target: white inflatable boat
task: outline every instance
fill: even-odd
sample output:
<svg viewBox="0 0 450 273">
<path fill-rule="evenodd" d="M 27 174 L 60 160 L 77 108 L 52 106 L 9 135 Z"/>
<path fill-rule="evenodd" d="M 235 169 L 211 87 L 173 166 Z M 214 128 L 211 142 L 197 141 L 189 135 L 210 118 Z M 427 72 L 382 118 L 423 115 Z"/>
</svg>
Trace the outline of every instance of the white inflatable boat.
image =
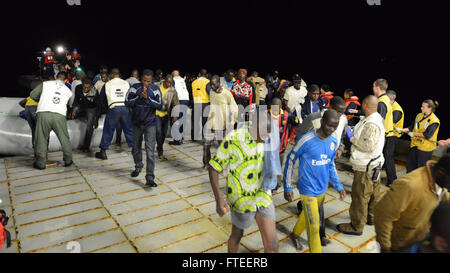
<svg viewBox="0 0 450 273">
<path fill-rule="evenodd" d="M 24 155 L 33 154 L 32 137 L 31 130 L 26 120 L 22 119 L 19 115 L 20 112 L 24 110 L 18 103 L 24 98 L 0 98 L 0 155 Z M 84 138 L 86 130 L 86 123 L 79 120 L 67 120 L 69 134 L 73 149 L 76 149 L 80 147 Z M 102 135 L 104 120 L 104 114 L 99 121 L 99 126 L 94 132 L 91 144 L 91 147 L 98 147 L 100 143 Z M 52 152 L 61 150 L 61 146 L 54 132 L 51 132 L 50 139 L 49 151 Z"/>
</svg>

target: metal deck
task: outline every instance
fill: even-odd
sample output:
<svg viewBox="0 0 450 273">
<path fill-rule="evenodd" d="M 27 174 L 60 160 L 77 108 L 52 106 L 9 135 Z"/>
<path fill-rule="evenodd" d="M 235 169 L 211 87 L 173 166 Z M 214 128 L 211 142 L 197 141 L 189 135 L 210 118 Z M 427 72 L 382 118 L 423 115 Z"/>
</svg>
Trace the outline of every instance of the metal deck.
<svg viewBox="0 0 450 273">
<path fill-rule="evenodd" d="M 85 253 L 112 252 L 116 253 L 153 252 L 185 253 L 226 252 L 228 238 L 231 231 L 230 217 L 219 218 L 215 211 L 215 203 L 207 172 L 202 169 L 202 146 L 189 141 L 182 146 L 166 146 L 165 154 L 168 160 L 156 163 L 157 188 L 144 188 L 145 171 L 136 179 L 129 177 L 134 165 L 129 149 L 114 147 L 108 151 L 108 160 L 103 161 L 74 150 L 74 165 L 66 169 L 60 165 L 41 171 L 32 169 L 33 155 L 12 157 L 0 159 L 0 198 L 3 202 L 0 206 L 10 217 L 8 228 L 12 234 L 14 244 L 8 249 L 2 249 L 0 253 L 54 253 L 78 251 Z M 363 236 L 347 236 L 336 231 L 335 224 L 349 222 L 350 192 L 344 201 L 339 201 L 337 192 L 330 188 L 326 195 L 325 211 L 327 234 L 332 243 L 322 250 L 327 253 L 372 252 L 375 238 L 374 226 L 366 226 Z M 277 220 L 277 231 L 281 253 L 296 253 L 288 237 L 297 220 L 296 205 L 299 195 L 295 190 L 296 202 L 286 203 L 281 192 L 274 196 Z M 239 251 L 243 253 L 264 251 L 256 221 L 250 229 L 246 230 Z M 339 171 L 339 177 L 349 192 L 353 178 L 351 172 Z M 62 161 L 62 152 L 49 153 L 49 160 Z M 305 252 L 309 252 L 305 232 L 302 236 Z M 400 175 L 405 173 L 404 167 L 397 166 Z M 221 176 L 220 184 L 225 190 L 225 179 Z"/>
</svg>

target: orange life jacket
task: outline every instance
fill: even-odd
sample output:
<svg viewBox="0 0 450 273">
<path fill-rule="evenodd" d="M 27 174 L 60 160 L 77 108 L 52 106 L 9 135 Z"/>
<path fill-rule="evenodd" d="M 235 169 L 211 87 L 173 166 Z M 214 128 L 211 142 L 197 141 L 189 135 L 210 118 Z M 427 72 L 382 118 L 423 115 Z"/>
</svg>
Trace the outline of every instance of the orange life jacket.
<svg viewBox="0 0 450 273">
<path fill-rule="evenodd" d="M 6 231 L 6 226 L 8 222 L 9 218 L 7 217 L 5 212 L 4 210 L 0 210 L 0 251 L 6 241 L 6 246 L 8 249 L 11 245 L 11 235 L 7 229 Z"/>
<path fill-rule="evenodd" d="M 359 98 L 355 96 L 354 96 L 350 98 L 345 100 L 346 107 L 347 109 L 352 102 L 356 104 L 356 106 L 355 110 L 358 110 L 358 106 L 362 106 L 361 105 L 359 101 Z M 349 121 L 355 117 L 355 115 L 348 115 L 347 117 L 348 121 Z"/>
<path fill-rule="evenodd" d="M 81 58 L 82 58 L 80 54 L 76 54 L 78 55 L 72 55 L 72 59 L 75 61 L 76 60 L 81 60 Z"/>
<path fill-rule="evenodd" d="M 331 99 L 335 98 L 334 97 L 334 92 L 326 92 L 326 93 L 321 95 L 321 98 L 323 98 L 327 99 L 328 103 L 326 107 L 327 108 L 331 107 L 330 106 Z"/>
<path fill-rule="evenodd" d="M 56 63 L 55 57 L 53 53 L 49 53 L 51 54 L 46 53 L 44 56 L 44 64 L 52 64 Z"/>
</svg>

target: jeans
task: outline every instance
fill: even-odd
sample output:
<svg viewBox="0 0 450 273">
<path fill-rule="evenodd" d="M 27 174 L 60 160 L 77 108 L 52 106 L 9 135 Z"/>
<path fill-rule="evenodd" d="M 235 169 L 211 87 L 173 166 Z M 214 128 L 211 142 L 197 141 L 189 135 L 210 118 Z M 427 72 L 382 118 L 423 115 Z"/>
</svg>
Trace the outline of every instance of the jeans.
<svg viewBox="0 0 450 273">
<path fill-rule="evenodd" d="M 82 150 L 86 150 L 90 148 L 92 138 L 94 131 L 94 125 L 97 115 L 97 109 L 95 108 L 87 108 L 85 109 L 79 109 L 76 114 L 75 118 L 77 119 L 81 117 L 85 117 L 86 119 L 86 133 L 84 139 L 83 144 L 81 148 Z"/>
<path fill-rule="evenodd" d="M 154 153 L 156 142 L 156 125 L 148 128 L 133 126 L 134 143 L 133 152 L 132 150 L 133 157 L 135 164 L 136 169 L 142 170 L 144 166 L 142 159 L 142 142 L 145 138 L 145 146 L 146 154 L 147 158 L 146 177 L 147 182 L 154 182 L 155 176 L 154 172 L 155 166 L 155 158 Z"/>
<path fill-rule="evenodd" d="M 121 144 L 122 140 L 122 129 L 120 124 L 121 123 L 117 124 L 116 131 L 115 129 L 116 133 L 116 144 Z"/>
<path fill-rule="evenodd" d="M 112 109 L 108 110 L 106 115 L 100 147 L 103 150 L 107 150 L 111 144 L 113 137 L 117 124 L 120 124 L 122 128 L 125 135 L 126 141 L 130 148 L 134 146 L 133 138 L 133 134 L 129 112 L 127 108 L 123 106 L 120 107 L 116 107 Z"/>
<path fill-rule="evenodd" d="M 37 109 L 37 105 L 35 106 L 26 106 L 25 108 L 25 112 L 24 114 L 27 121 L 30 127 L 32 134 L 32 142 L 34 148 L 35 131 L 37 122 L 37 112 L 36 114 Z"/>
<path fill-rule="evenodd" d="M 158 155 L 162 155 L 163 153 L 163 148 L 166 137 L 167 136 L 170 119 L 169 115 L 164 116 L 166 117 L 161 117 L 157 116 L 156 119 L 157 122 L 156 127 L 156 138 Z"/>
</svg>

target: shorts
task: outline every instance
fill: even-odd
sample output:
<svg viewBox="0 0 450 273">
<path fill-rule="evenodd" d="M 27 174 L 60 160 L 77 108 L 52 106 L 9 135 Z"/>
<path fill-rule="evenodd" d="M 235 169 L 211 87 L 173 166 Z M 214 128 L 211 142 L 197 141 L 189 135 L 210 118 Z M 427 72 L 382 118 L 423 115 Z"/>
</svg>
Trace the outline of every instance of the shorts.
<svg viewBox="0 0 450 273">
<path fill-rule="evenodd" d="M 268 207 L 266 208 L 262 207 L 258 209 L 257 208 L 257 212 L 250 212 L 243 214 L 236 212 L 235 211 L 231 209 L 231 221 L 233 225 L 242 230 L 248 229 L 251 225 L 257 214 L 267 219 L 274 221 L 276 221 L 275 212 L 275 207 L 273 203 Z"/>
</svg>

